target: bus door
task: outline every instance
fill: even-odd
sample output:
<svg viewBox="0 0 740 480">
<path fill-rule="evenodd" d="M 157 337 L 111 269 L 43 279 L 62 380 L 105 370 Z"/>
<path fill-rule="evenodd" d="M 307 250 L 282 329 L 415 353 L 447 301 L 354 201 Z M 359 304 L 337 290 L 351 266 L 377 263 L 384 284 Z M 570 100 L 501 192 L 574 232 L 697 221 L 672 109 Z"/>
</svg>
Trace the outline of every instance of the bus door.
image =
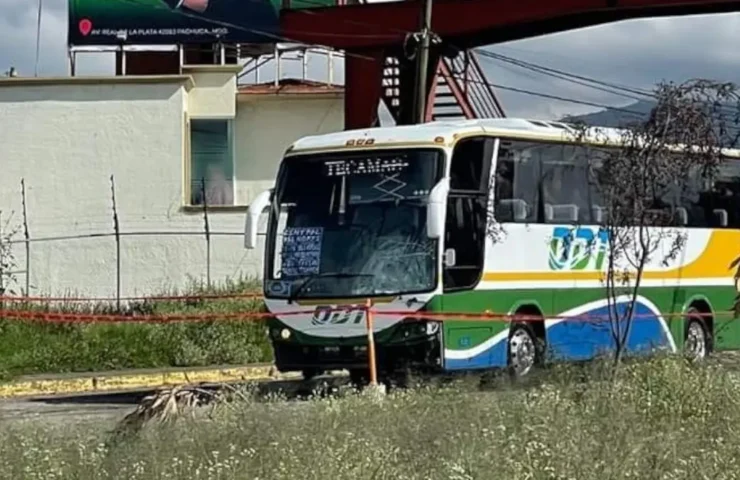
<svg viewBox="0 0 740 480">
<path fill-rule="evenodd" d="M 456 145 L 452 156 L 450 170 L 450 192 L 448 196 L 444 245 L 445 258 L 443 262 L 443 285 L 445 293 L 442 308 L 451 312 L 481 312 L 491 308 L 491 298 L 487 293 L 476 289 L 484 273 L 488 215 L 490 170 L 496 141 L 490 137 L 482 136 L 462 139 Z M 445 323 L 445 342 L 448 349 L 469 351 L 492 337 L 494 333 L 492 324 L 475 320 L 451 319 Z M 447 369 L 468 368 L 484 368 L 490 366 L 492 361 L 491 352 L 484 352 L 469 358 L 445 361 Z"/>
</svg>

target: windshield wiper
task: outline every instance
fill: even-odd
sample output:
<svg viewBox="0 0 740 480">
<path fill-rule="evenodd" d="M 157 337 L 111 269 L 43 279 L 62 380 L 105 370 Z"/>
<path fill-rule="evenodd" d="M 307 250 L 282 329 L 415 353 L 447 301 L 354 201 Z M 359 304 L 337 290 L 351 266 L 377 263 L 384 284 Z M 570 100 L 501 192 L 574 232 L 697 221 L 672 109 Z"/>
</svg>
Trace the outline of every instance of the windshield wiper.
<svg viewBox="0 0 740 480">
<path fill-rule="evenodd" d="M 328 277 L 341 278 L 370 277 L 374 277 L 374 274 L 364 273 L 333 272 L 325 272 L 306 277 L 303 281 L 293 292 L 292 290 L 288 298 L 288 303 L 292 303 L 305 288 L 311 283 L 318 278 L 324 278 Z"/>
</svg>

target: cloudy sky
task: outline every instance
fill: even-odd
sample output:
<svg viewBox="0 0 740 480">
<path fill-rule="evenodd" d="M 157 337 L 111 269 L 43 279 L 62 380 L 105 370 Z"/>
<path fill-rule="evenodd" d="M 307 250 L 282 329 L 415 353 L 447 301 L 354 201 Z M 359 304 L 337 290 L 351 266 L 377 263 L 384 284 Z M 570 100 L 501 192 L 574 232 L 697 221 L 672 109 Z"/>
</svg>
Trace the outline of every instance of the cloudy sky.
<svg viewBox="0 0 740 480">
<path fill-rule="evenodd" d="M 740 14 L 714 15 L 627 21 L 487 47 L 491 51 L 537 64 L 632 87 L 651 88 L 656 82 L 666 79 L 678 81 L 694 77 L 740 82 L 740 52 L 736 45 L 737 33 L 740 29 Z M 37 0 L 0 0 L 0 71 L 5 71 L 11 66 L 15 66 L 20 75 L 33 75 L 35 67 Z M 492 83 L 600 104 L 619 106 L 632 102 L 628 99 L 545 76 L 488 58 L 480 58 Z M 66 51 L 67 0 L 43 0 L 38 75 L 68 75 Z M 592 111 L 596 108 L 503 91 L 499 91 L 508 115 L 549 118 Z M 112 73 L 113 63 L 110 55 L 85 53 L 78 56 L 78 72 L 85 74 Z M 326 78 L 326 59 L 312 56 L 309 76 L 317 79 Z M 286 70 L 288 75 L 300 74 L 300 65 L 295 61 Z M 336 68 L 336 78 L 341 80 L 344 74 L 339 64 Z M 270 78 L 270 70 L 261 75 L 263 80 Z"/>
</svg>

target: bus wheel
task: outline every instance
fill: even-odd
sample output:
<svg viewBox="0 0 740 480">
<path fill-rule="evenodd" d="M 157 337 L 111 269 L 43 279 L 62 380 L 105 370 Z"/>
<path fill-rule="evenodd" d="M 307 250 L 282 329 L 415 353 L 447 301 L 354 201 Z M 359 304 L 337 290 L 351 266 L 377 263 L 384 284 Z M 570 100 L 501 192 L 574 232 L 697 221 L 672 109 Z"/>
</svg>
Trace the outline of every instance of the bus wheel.
<svg viewBox="0 0 740 480">
<path fill-rule="evenodd" d="M 699 311 L 692 307 L 687 312 L 686 318 L 687 324 L 685 336 L 685 344 L 684 351 L 691 360 L 701 360 L 707 357 L 709 338 L 706 325 Z"/>
<path fill-rule="evenodd" d="M 512 374 L 516 377 L 520 377 L 526 375 L 531 370 L 538 360 L 536 341 L 535 337 L 531 329 L 527 325 L 521 324 L 513 326 L 509 339 L 508 348 L 508 363 Z"/>
<path fill-rule="evenodd" d="M 308 368 L 310 369 L 305 369 L 302 371 L 302 375 L 304 380 L 309 381 L 322 374 L 323 372 L 322 370 L 314 368 Z"/>
<path fill-rule="evenodd" d="M 369 382 L 369 372 L 364 369 L 350 369 L 349 374 L 350 382 L 354 388 L 358 390 L 362 390 Z"/>
</svg>

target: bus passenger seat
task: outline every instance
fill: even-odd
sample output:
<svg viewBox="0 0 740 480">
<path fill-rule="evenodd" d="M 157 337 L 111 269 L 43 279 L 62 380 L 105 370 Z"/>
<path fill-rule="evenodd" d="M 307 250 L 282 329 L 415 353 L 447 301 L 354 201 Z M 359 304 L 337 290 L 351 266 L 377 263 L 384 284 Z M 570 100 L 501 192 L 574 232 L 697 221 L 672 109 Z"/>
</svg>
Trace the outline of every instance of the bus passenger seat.
<svg viewBox="0 0 740 480">
<path fill-rule="evenodd" d="M 675 209 L 675 217 L 676 221 L 679 226 L 684 226 L 688 225 L 688 213 L 686 209 L 687 208 L 679 207 Z"/>
<path fill-rule="evenodd" d="M 597 205 L 592 205 L 591 210 L 592 222 L 596 224 L 601 224 L 604 222 L 605 214 L 605 208 L 601 206 Z"/>
<path fill-rule="evenodd" d="M 728 227 L 728 214 L 727 210 L 721 209 L 714 209 L 713 214 L 717 223 L 717 226 L 724 228 Z"/>
<path fill-rule="evenodd" d="M 555 204 L 557 205 L 546 204 L 545 210 L 547 219 L 552 222 L 559 223 L 563 222 L 574 223 L 578 223 L 578 206 L 574 204 Z"/>
<path fill-rule="evenodd" d="M 527 203 L 521 199 L 501 199 L 499 203 L 496 213 L 497 218 L 495 219 L 499 222 L 508 222 L 512 221 L 517 222 L 523 222 L 527 216 Z"/>
</svg>

